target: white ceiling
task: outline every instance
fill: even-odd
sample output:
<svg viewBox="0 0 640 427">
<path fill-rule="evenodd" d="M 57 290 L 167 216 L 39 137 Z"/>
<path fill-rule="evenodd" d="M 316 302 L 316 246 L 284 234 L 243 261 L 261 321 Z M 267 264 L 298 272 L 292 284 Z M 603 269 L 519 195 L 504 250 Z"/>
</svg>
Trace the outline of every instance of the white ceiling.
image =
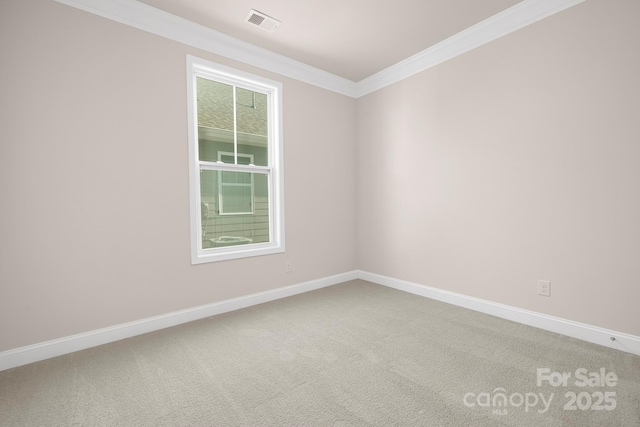
<svg viewBox="0 0 640 427">
<path fill-rule="evenodd" d="M 410 56 L 418 53 L 473 25 L 486 19 L 520 2 L 520 0 L 296 0 L 141 0 L 141 2 L 269 50 L 356 82 L 372 75 Z M 252 8 L 278 19 L 283 22 L 274 33 L 269 33 L 243 21 Z"/>
</svg>

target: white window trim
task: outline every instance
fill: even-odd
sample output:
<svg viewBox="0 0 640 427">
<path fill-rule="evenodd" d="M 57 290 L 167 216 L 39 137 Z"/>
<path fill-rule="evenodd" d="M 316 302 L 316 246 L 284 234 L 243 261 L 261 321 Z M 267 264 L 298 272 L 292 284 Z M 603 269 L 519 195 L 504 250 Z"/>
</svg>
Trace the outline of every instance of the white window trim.
<svg viewBox="0 0 640 427">
<path fill-rule="evenodd" d="M 283 150 L 282 87 L 281 83 L 216 63 L 187 55 L 187 95 L 189 155 L 190 216 L 191 236 L 191 264 L 197 264 L 285 252 Z M 249 165 L 230 165 L 200 161 L 198 157 L 198 132 L 197 115 L 196 76 L 208 78 L 268 94 L 268 122 L 268 167 Z M 225 247 L 202 249 L 202 231 L 200 185 L 200 169 L 263 173 L 269 173 L 269 242 Z"/>
</svg>

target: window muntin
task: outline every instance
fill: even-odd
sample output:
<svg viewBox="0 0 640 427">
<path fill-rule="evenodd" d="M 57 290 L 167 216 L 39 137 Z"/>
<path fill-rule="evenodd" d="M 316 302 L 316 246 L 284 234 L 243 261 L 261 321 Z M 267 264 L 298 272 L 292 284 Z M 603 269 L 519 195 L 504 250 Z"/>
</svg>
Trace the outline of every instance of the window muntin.
<svg viewBox="0 0 640 427">
<path fill-rule="evenodd" d="M 284 252 L 284 227 L 282 167 L 281 104 L 281 84 L 192 57 L 188 57 L 189 123 L 191 205 L 192 263 L 198 263 L 280 252 Z"/>
</svg>

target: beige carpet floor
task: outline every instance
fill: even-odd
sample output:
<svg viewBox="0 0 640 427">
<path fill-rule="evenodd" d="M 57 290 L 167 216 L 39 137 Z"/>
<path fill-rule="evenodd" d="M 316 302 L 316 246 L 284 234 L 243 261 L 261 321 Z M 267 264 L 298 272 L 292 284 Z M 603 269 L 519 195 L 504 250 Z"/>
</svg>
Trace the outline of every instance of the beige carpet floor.
<svg viewBox="0 0 640 427">
<path fill-rule="evenodd" d="M 640 426 L 640 357 L 636 356 L 358 280 L 350 282 L 1 372 L 0 377 L 0 426 L 366 426 Z M 616 374 L 615 385 L 596 386 L 594 382 L 581 387 L 581 369 L 591 377 L 602 370 Z M 537 384 L 537 371 L 546 367 L 553 380 L 556 373 L 571 373 L 566 385 Z"/>
</svg>

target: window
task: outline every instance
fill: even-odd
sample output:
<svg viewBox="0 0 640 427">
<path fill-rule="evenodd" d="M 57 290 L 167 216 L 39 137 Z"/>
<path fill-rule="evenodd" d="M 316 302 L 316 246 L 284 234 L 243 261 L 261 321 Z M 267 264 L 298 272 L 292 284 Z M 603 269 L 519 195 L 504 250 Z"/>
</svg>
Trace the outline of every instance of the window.
<svg viewBox="0 0 640 427">
<path fill-rule="evenodd" d="M 254 214 L 253 205 L 254 207 L 254 183 L 253 176 L 236 172 L 230 172 L 220 171 L 218 174 L 218 182 L 219 186 L 218 190 L 219 210 L 220 215 L 249 214 Z M 237 158 L 239 164 L 253 164 L 253 155 L 242 154 L 238 153 Z M 233 157 L 233 153 L 218 152 L 218 160 L 227 163 L 231 162 Z"/>
<path fill-rule="evenodd" d="M 280 83 L 193 57 L 187 56 L 187 68 L 190 174 L 191 230 L 192 264 L 284 252 L 284 212 L 282 166 L 282 87 Z"/>
</svg>

